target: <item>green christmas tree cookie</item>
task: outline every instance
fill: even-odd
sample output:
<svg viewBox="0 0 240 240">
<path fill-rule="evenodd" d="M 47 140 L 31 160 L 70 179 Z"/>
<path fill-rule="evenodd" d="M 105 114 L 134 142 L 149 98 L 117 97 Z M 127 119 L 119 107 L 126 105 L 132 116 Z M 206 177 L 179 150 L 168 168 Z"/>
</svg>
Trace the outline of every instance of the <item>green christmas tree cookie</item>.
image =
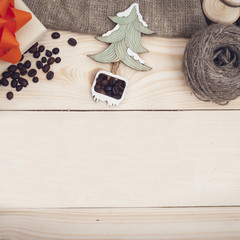
<svg viewBox="0 0 240 240">
<path fill-rule="evenodd" d="M 111 20 L 117 24 L 115 28 L 108 32 L 97 38 L 99 41 L 112 44 L 108 48 L 103 51 L 99 53 L 94 55 L 89 55 L 92 59 L 98 62 L 105 63 L 114 63 L 120 61 L 129 67 L 134 69 L 138 71 L 148 71 L 152 69 L 145 65 L 144 60 L 139 57 L 138 53 L 145 53 L 149 51 L 143 47 L 141 41 L 141 33 L 148 34 L 153 34 L 154 32 L 149 29 L 147 25 L 139 11 L 139 4 L 134 3 L 124 12 L 118 13 L 117 16 L 109 17 Z"/>
</svg>

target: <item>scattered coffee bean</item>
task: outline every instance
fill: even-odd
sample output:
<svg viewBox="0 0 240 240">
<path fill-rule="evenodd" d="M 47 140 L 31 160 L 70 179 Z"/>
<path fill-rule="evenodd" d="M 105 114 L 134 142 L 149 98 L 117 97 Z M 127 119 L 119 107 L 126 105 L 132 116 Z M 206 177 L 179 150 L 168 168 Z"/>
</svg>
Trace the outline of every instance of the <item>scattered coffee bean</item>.
<svg viewBox="0 0 240 240">
<path fill-rule="evenodd" d="M 47 76 L 46 76 L 48 80 L 52 80 L 54 76 L 54 73 L 51 71 L 50 70 L 47 74 Z"/>
<path fill-rule="evenodd" d="M 47 62 L 47 58 L 46 57 L 42 57 L 41 61 L 43 62 L 41 63 L 46 63 Z"/>
<path fill-rule="evenodd" d="M 1 84 L 5 87 L 9 85 L 9 81 L 5 78 L 2 78 L 1 80 Z"/>
<path fill-rule="evenodd" d="M 56 63 L 60 63 L 61 62 L 61 58 L 59 57 L 58 56 L 55 60 Z"/>
<path fill-rule="evenodd" d="M 35 77 L 37 73 L 38 72 L 34 69 L 32 69 L 28 72 L 28 76 L 31 77 Z"/>
<path fill-rule="evenodd" d="M 3 72 L 2 75 L 3 78 L 8 78 L 12 75 L 10 73 L 6 71 L 7 72 Z"/>
<path fill-rule="evenodd" d="M 23 86 L 22 85 L 18 85 L 16 88 L 16 91 L 19 92 L 23 89 Z"/>
<path fill-rule="evenodd" d="M 31 63 L 28 59 L 24 64 L 24 66 L 23 64 L 24 68 L 29 69 L 31 67 Z"/>
<path fill-rule="evenodd" d="M 38 50 L 37 53 L 36 51 L 33 55 L 34 58 L 39 58 L 41 54 Z"/>
<path fill-rule="evenodd" d="M 23 78 L 19 78 L 19 82 L 23 87 L 27 87 L 28 85 L 28 81 L 27 80 Z"/>
<path fill-rule="evenodd" d="M 36 65 L 38 69 L 42 69 L 43 67 L 43 65 L 41 61 L 38 61 L 37 60 Z"/>
<path fill-rule="evenodd" d="M 17 65 L 17 69 L 21 70 L 23 68 L 23 64 L 22 63 L 18 63 Z"/>
<path fill-rule="evenodd" d="M 45 64 L 42 69 L 44 73 L 46 73 L 50 70 L 50 66 L 47 64 Z"/>
<path fill-rule="evenodd" d="M 42 44 L 40 47 L 39 45 L 38 51 L 40 52 L 44 52 L 45 48 Z"/>
<path fill-rule="evenodd" d="M 20 75 L 18 72 L 14 72 L 11 74 L 11 78 L 14 79 L 18 79 Z"/>
<path fill-rule="evenodd" d="M 51 57 L 52 56 L 52 52 L 48 50 L 46 50 L 46 53 L 45 53 L 47 57 Z"/>
<path fill-rule="evenodd" d="M 53 54 L 57 55 L 55 54 L 58 54 L 60 52 L 59 48 L 55 48 L 52 50 Z"/>
<path fill-rule="evenodd" d="M 36 46 L 37 47 L 38 46 L 38 42 L 37 42 L 32 46 Z"/>
<path fill-rule="evenodd" d="M 73 38 L 71 38 L 68 40 L 68 44 L 72 46 L 76 46 L 77 45 L 77 41 Z"/>
<path fill-rule="evenodd" d="M 33 54 L 34 53 L 37 51 L 37 46 L 34 45 L 28 49 L 28 52 Z"/>
<path fill-rule="evenodd" d="M 39 78 L 37 77 L 35 77 L 31 80 L 35 83 L 39 82 Z"/>
<path fill-rule="evenodd" d="M 25 69 L 24 67 L 20 70 L 20 74 L 21 76 L 25 76 L 27 73 L 26 67 Z"/>
<path fill-rule="evenodd" d="M 50 57 L 47 62 L 49 64 L 47 65 L 52 65 L 55 61 L 56 60 L 52 57 Z"/>
<path fill-rule="evenodd" d="M 51 36 L 52 36 L 53 39 L 57 39 L 60 38 L 60 33 L 56 32 L 53 32 Z"/>
<path fill-rule="evenodd" d="M 16 88 L 18 84 L 17 80 L 12 80 L 11 82 L 11 86 L 12 88 Z"/>
<path fill-rule="evenodd" d="M 12 65 L 8 67 L 8 71 L 11 72 L 15 72 L 17 70 L 17 66 L 16 65 Z"/>
<path fill-rule="evenodd" d="M 24 55 L 23 54 L 20 60 L 20 62 L 24 59 Z"/>
<path fill-rule="evenodd" d="M 12 100 L 14 96 L 15 95 L 11 92 L 8 92 L 6 96 L 8 100 Z"/>
</svg>

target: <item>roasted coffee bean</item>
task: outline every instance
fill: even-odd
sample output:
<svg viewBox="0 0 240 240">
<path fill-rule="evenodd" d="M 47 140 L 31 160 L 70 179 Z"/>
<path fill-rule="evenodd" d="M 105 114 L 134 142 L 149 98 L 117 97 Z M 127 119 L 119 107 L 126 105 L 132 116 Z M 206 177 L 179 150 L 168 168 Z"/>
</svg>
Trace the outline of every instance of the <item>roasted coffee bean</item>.
<svg viewBox="0 0 240 240">
<path fill-rule="evenodd" d="M 23 88 L 23 86 L 21 85 L 17 85 L 16 90 L 18 92 L 20 92 Z"/>
<path fill-rule="evenodd" d="M 17 69 L 21 70 L 23 67 L 23 63 L 18 63 L 17 65 Z"/>
<path fill-rule="evenodd" d="M 1 84 L 5 87 L 9 85 L 9 81 L 5 78 L 2 78 L 1 80 Z"/>
<path fill-rule="evenodd" d="M 54 76 L 54 73 L 51 71 L 50 70 L 47 74 L 47 76 L 46 76 L 48 80 L 52 80 Z"/>
<path fill-rule="evenodd" d="M 16 65 L 12 65 L 8 67 L 8 71 L 11 72 L 15 72 L 17 70 L 17 66 Z"/>
<path fill-rule="evenodd" d="M 112 96 L 118 100 L 121 99 L 122 96 L 121 95 Z"/>
<path fill-rule="evenodd" d="M 125 88 L 126 87 L 126 83 L 123 81 L 119 80 L 120 82 L 121 87 Z"/>
<path fill-rule="evenodd" d="M 38 69 L 42 69 L 43 65 L 41 61 L 37 61 L 36 64 L 36 65 Z"/>
<path fill-rule="evenodd" d="M 112 97 L 112 92 L 111 91 L 107 91 L 106 94 L 107 96 Z"/>
<path fill-rule="evenodd" d="M 42 69 L 44 73 L 46 73 L 50 70 L 50 66 L 47 64 L 45 64 Z"/>
<path fill-rule="evenodd" d="M 115 96 L 118 95 L 119 95 L 119 90 L 117 86 L 113 87 L 112 91 Z"/>
<path fill-rule="evenodd" d="M 60 33 L 56 32 L 53 32 L 51 36 L 53 39 L 57 39 L 60 38 Z"/>
<path fill-rule="evenodd" d="M 60 63 L 61 62 L 61 58 L 59 57 L 58 56 L 55 60 L 56 63 Z"/>
<path fill-rule="evenodd" d="M 110 86 L 106 86 L 104 89 L 105 92 L 110 91 L 112 91 L 112 87 Z"/>
<path fill-rule="evenodd" d="M 22 85 L 17 85 L 16 87 L 16 91 L 19 92 L 23 89 Z"/>
<path fill-rule="evenodd" d="M 28 85 L 28 81 L 27 80 L 23 78 L 19 78 L 19 80 L 18 80 L 20 84 L 24 87 L 27 87 Z"/>
<path fill-rule="evenodd" d="M 55 58 L 51 57 L 50 57 L 47 62 L 49 64 L 47 65 L 51 65 L 54 64 L 55 60 Z"/>
<path fill-rule="evenodd" d="M 31 67 L 31 63 L 28 59 L 24 64 L 24 66 L 23 64 L 24 68 L 29 69 Z"/>
<path fill-rule="evenodd" d="M 37 51 L 37 46 L 33 45 L 32 47 L 28 49 L 28 52 L 33 54 L 34 53 Z"/>
<path fill-rule="evenodd" d="M 109 81 L 109 83 L 111 86 L 115 86 L 116 83 L 115 78 L 111 77 Z"/>
<path fill-rule="evenodd" d="M 47 62 L 47 58 L 46 57 L 42 57 L 41 61 L 43 62 L 41 63 L 46 63 Z"/>
<path fill-rule="evenodd" d="M 12 80 L 11 82 L 11 86 L 12 88 L 16 88 L 18 84 L 17 80 Z"/>
<path fill-rule="evenodd" d="M 14 72 L 11 74 L 11 78 L 14 79 L 18 79 L 20 75 L 18 72 Z"/>
<path fill-rule="evenodd" d="M 2 75 L 3 78 L 8 78 L 12 75 L 7 71 L 5 72 L 3 72 Z"/>
<path fill-rule="evenodd" d="M 35 77 L 31 80 L 35 83 L 39 82 L 39 78 L 37 77 Z"/>
<path fill-rule="evenodd" d="M 77 41 L 73 38 L 71 38 L 68 40 L 68 44 L 72 46 L 76 46 L 77 45 Z"/>
<path fill-rule="evenodd" d="M 35 77 L 37 73 L 38 72 L 34 69 L 32 69 L 28 72 L 28 76 L 31 77 Z"/>
<path fill-rule="evenodd" d="M 38 51 L 40 52 L 44 52 L 45 48 L 42 44 L 40 47 L 39 45 Z"/>
<path fill-rule="evenodd" d="M 101 85 L 102 85 L 102 79 L 98 77 L 96 80 L 97 83 Z"/>
<path fill-rule="evenodd" d="M 55 54 L 58 54 L 60 52 L 59 48 L 55 48 L 52 50 L 53 54 L 57 55 Z"/>
<path fill-rule="evenodd" d="M 8 92 L 6 96 L 8 100 L 12 100 L 14 96 L 15 95 L 11 92 Z"/>
<path fill-rule="evenodd" d="M 33 55 L 34 58 L 39 58 L 41 54 L 38 50 L 37 53 L 36 51 Z"/>
<path fill-rule="evenodd" d="M 103 80 L 107 80 L 108 76 L 104 74 L 101 74 L 97 77 Z"/>
<path fill-rule="evenodd" d="M 24 59 L 24 55 L 22 55 L 20 61 L 20 62 Z"/>
<path fill-rule="evenodd" d="M 107 86 L 109 82 L 107 81 L 109 80 L 103 80 L 102 83 L 103 86 Z"/>
<path fill-rule="evenodd" d="M 32 46 L 36 46 L 37 47 L 38 46 L 38 42 L 37 42 Z"/>
<path fill-rule="evenodd" d="M 45 53 L 47 57 L 51 57 L 52 56 L 52 52 L 50 50 L 46 50 L 46 53 Z"/>
<path fill-rule="evenodd" d="M 96 84 L 94 88 L 95 91 L 99 93 L 101 92 L 102 88 L 99 84 Z"/>
<path fill-rule="evenodd" d="M 24 67 L 20 70 L 20 74 L 21 76 L 25 76 L 27 73 L 26 67 L 25 69 Z"/>
</svg>

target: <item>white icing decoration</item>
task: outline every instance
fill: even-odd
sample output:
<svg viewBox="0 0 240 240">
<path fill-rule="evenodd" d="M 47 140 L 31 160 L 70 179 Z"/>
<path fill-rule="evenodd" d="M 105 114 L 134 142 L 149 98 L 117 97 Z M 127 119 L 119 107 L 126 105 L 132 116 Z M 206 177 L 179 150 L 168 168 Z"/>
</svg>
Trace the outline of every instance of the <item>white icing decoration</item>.
<svg viewBox="0 0 240 240">
<path fill-rule="evenodd" d="M 126 90 L 128 86 L 128 80 L 120 76 L 112 74 L 112 73 L 104 71 L 100 71 L 96 74 L 92 87 L 91 91 L 95 102 L 104 101 L 102 102 L 107 102 L 109 107 L 114 106 L 116 106 L 120 104 L 124 99 Z M 122 96 L 119 100 L 105 95 L 100 93 L 97 93 L 94 89 L 95 84 L 96 86 L 96 80 L 101 73 L 108 75 L 112 77 L 117 78 L 125 82 L 126 83 L 126 87 L 125 88 Z"/>
<path fill-rule="evenodd" d="M 147 23 L 143 20 L 143 17 L 140 12 L 139 8 L 139 4 L 137 3 L 133 3 L 128 9 L 123 12 L 118 13 L 117 16 L 120 17 L 125 17 L 129 16 L 134 7 L 136 7 L 136 11 L 138 16 L 139 21 L 146 27 L 148 27 Z"/>
<path fill-rule="evenodd" d="M 119 25 L 118 23 L 113 29 L 102 35 L 102 37 L 106 37 L 110 35 L 114 32 L 118 30 L 120 26 Z"/>
<path fill-rule="evenodd" d="M 139 55 L 131 50 L 129 47 L 127 50 L 128 55 L 134 58 L 134 60 L 138 61 L 142 64 L 145 64 L 145 61 L 139 57 Z"/>
</svg>

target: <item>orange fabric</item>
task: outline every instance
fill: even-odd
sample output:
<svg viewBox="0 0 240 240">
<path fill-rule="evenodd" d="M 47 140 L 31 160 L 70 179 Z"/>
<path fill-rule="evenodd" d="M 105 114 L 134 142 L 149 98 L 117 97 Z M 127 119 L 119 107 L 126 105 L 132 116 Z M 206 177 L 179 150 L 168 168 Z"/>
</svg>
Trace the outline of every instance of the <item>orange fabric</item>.
<svg viewBox="0 0 240 240">
<path fill-rule="evenodd" d="M 32 16 L 30 13 L 16 9 L 14 7 L 14 0 L 0 0 L 0 60 L 3 60 L 12 63 L 18 63 L 21 58 L 21 52 L 19 48 L 19 43 L 16 38 L 15 33 L 29 21 L 31 20 Z"/>
</svg>

